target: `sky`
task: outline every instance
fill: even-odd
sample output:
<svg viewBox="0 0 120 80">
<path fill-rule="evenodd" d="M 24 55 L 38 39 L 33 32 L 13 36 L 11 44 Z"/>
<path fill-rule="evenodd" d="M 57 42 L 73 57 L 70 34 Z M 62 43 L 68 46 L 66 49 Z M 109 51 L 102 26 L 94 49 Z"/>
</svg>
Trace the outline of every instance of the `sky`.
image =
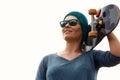
<svg viewBox="0 0 120 80">
<path fill-rule="evenodd" d="M 73 11 L 79 11 L 86 15 L 87 19 L 88 17 L 88 21 L 90 24 L 90 15 L 88 14 L 88 10 L 92 8 L 98 9 L 105 6 L 109 4 L 116 4 L 118 7 L 120 4 L 120 0 L 90 0 L 62 0 L 1 0 L 0 3 L 0 80 L 35 80 L 35 78 L 38 66 L 41 60 L 44 56 L 49 54 L 52 53 L 57 52 L 65 48 L 65 43 L 62 37 L 61 30 L 59 23 L 68 12 Z M 120 75 L 120 65 L 118 65 L 113 67 L 107 68 L 101 68 L 99 71 L 98 76 L 98 80 L 119 80 L 120 78 L 119 73 Z M 102 40 L 102 41 L 95 49 L 105 50 L 109 50 L 109 49 L 106 37 Z M 119 37 L 120 31 L 120 23 L 119 23 L 117 28 L 113 31 L 120 41 L 120 35 Z"/>
</svg>

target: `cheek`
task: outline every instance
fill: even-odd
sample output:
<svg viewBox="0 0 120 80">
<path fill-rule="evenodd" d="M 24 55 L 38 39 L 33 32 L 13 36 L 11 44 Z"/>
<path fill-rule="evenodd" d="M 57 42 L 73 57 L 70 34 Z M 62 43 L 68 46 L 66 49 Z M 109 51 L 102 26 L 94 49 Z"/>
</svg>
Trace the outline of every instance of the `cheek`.
<svg viewBox="0 0 120 80">
<path fill-rule="evenodd" d="M 81 29 L 79 29 L 75 31 L 75 35 L 79 38 L 82 38 L 82 33 Z"/>
<path fill-rule="evenodd" d="M 76 26 L 76 28 L 74 30 L 78 36 L 81 36 L 82 34 L 82 29 L 80 25 Z"/>
<path fill-rule="evenodd" d="M 81 39 L 82 35 L 82 32 L 78 32 L 77 34 L 79 38 L 80 37 Z"/>
<path fill-rule="evenodd" d="M 81 35 L 82 35 L 82 31 L 80 27 L 79 29 L 77 29 L 75 30 L 76 34 Z"/>
</svg>

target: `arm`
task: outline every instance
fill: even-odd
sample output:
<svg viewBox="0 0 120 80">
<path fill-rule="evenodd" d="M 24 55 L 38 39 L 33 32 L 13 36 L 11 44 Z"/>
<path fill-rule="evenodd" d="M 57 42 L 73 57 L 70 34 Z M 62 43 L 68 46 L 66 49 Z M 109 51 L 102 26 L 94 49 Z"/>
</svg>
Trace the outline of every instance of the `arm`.
<svg viewBox="0 0 120 80">
<path fill-rule="evenodd" d="M 111 55 L 112 54 L 115 56 L 120 57 L 120 43 L 116 36 L 115 36 L 113 32 L 112 32 L 107 36 L 110 48 Z"/>
</svg>

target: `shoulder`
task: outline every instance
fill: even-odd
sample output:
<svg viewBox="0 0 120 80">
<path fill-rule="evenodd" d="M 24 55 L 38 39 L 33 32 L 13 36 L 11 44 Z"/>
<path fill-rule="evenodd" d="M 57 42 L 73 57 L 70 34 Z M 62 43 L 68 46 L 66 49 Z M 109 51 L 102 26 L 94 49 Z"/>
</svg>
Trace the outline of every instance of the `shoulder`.
<svg viewBox="0 0 120 80">
<path fill-rule="evenodd" d="M 95 59 L 99 60 L 97 59 L 102 60 L 106 60 L 104 59 L 109 60 L 107 59 L 112 60 L 119 60 L 120 62 L 120 57 L 119 57 L 112 55 L 113 54 L 109 51 L 96 50 L 92 50 L 89 52 Z"/>
<path fill-rule="evenodd" d="M 86 53 L 95 54 L 99 54 L 110 53 L 110 51 L 106 51 L 98 50 L 91 50 Z"/>
<path fill-rule="evenodd" d="M 48 58 L 53 57 L 58 53 L 53 52 L 55 53 L 51 53 L 49 54 L 44 56 L 44 58 Z"/>
<path fill-rule="evenodd" d="M 52 59 L 52 58 L 56 56 L 56 53 L 51 53 L 49 54 L 44 56 L 43 59 L 44 60 Z"/>
<path fill-rule="evenodd" d="M 102 51 L 96 50 L 91 50 L 84 53 L 87 54 L 92 55 L 96 53 L 100 53 Z"/>
<path fill-rule="evenodd" d="M 47 62 L 50 60 L 52 60 L 52 58 L 57 54 L 55 53 L 50 53 L 50 54 L 43 56 L 42 61 L 41 59 L 40 63 L 45 65 L 49 63 Z"/>
<path fill-rule="evenodd" d="M 99 56 L 109 54 L 111 54 L 110 51 L 106 51 L 98 50 L 91 50 L 87 52 L 86 53 L 92 56 Z"/>
</svg>

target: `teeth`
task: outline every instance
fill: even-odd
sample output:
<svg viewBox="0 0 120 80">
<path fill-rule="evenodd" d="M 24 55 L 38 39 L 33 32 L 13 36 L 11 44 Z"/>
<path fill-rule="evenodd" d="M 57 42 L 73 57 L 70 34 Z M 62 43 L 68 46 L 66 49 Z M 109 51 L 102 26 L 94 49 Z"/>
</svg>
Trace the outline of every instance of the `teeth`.
<svg viewBox="0 0 120 80">
<path fill-rule="evenodd" d="M 70 32 L 72 31 L 70 30 L 65 30 Z"/>
<path fill-rule="evenodd" d="M 71 32 L 73 31 L 67 30 L 64 32 Z"/>
<path fill-rule="evenodd" d="M 69 32 L 71 31 L 67 31 L 65 32 Z"/>
<path fill-rule="evenodd" d="M 70 31 L 65 31 L 68 32 L 72 32 Z"/>
</svg>

